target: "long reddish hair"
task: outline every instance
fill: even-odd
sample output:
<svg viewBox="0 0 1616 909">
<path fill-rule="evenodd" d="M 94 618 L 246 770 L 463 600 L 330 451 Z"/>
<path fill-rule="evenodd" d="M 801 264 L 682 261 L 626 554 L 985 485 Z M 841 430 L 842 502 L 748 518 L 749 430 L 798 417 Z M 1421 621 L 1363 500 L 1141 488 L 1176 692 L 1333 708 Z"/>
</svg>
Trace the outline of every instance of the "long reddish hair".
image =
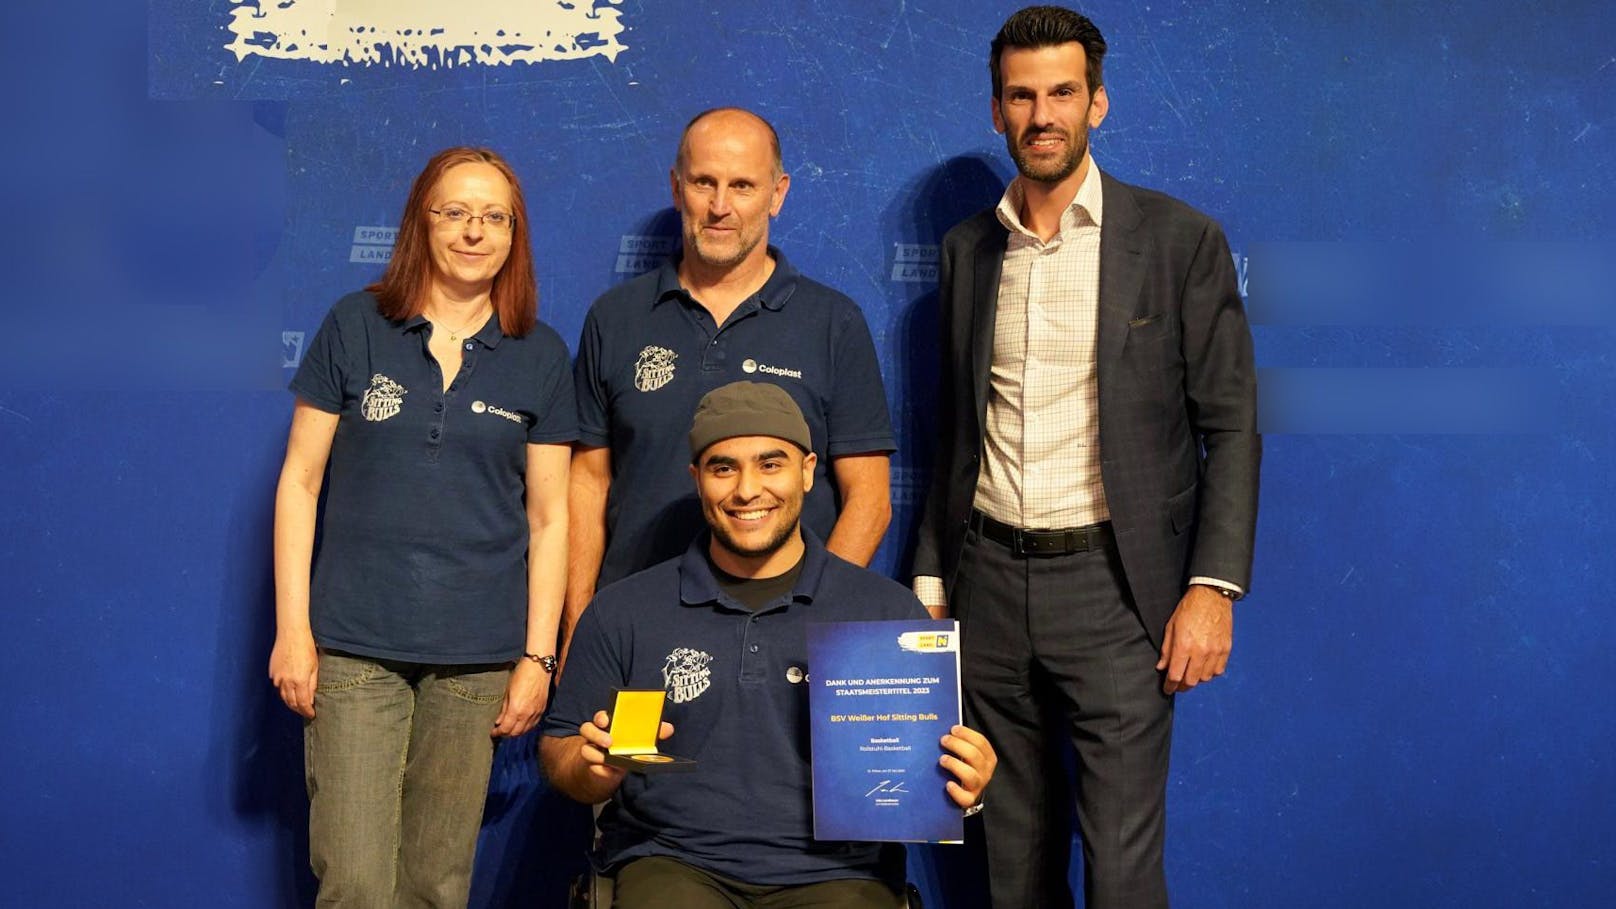
<svg viewBox="0 0 1616 909">
<path fill-rule="evenodd" d="M 491 301 L 503 334 L 519 338 L 533 329 L 537 318 L 537 288 L 528 230 L 528 217 L 520 183 L 510 165 L 497 153 L 485 148 L 456 146 L 437 153 L 416 178 L 406 202 L 391 258 L 381 279 L 365 289 L 376 296 L 380 313 L 391 320 L 404 321 L 419 315 L 424 310 L 434 267 L 429 249 L 431 193 L 447 169 L 465 163 L 483 163 L 495 167 L 509 183 L 514 220 L 509 255 L 492 282 Z"/>
</svg>

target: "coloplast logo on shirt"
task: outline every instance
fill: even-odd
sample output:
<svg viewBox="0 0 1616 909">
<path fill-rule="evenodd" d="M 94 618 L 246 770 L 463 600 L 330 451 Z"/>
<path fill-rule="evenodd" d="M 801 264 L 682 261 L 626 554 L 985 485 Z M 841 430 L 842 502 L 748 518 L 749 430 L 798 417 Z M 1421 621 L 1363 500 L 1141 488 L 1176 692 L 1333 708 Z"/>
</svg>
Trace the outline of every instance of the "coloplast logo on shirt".
<svg viewBox="0 0 1616 909">
<path fill-rule="evenodd" d="M 693 701 L 711 686 L 710 669 L 711 657 L 708 653 L 688 648 L 677 648 L 667 656 L 663 670 L 665 688 L 674 703 L 681 704 Z"/>
<path fill-rule="evenodd" d="M 476 400 L 469 406 L 473 413 L 480 414 L 486 413 L 495 415 L 516 423 L 525 423 L 524 418 L 519 414 L 493 404 L 489 404 L 480 400 Z"/>
<path fill-rule="evenodd" d="M 802 380 L 803 375 L 802 371 L 782 366 L 760 363 L 752 358 L 746 358 L 742 365 L 743 372 L 750 374 L 759 372 L 770 375 Z"/>
<path fill-rule="evenodd" d="M 386 376 L 378 373 L 373 376 L 369 388 L 364 392 L 361 402 L 361 411 L 365 420 L 373 422 L 380 422 L 397 415 L 402 408 L 403 396 L 408 392 L 403 386 Z"/>
<path fill-rule="evenodd" d="M 642 392 L 655 391 L 665 386 L 673 379 L 675 370 L 674 362 L 678 355 L 670 350 L 659 346 L 651 345 L 642 349 L 635 367 L 635 387 Z"/>
</svg>

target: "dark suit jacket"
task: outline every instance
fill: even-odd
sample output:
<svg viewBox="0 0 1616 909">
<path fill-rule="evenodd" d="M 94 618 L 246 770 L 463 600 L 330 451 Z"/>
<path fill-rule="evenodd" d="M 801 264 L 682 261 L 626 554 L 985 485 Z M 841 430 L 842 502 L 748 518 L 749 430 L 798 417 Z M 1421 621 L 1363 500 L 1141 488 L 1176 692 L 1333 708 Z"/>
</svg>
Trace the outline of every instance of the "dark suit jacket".
<svg viewBox="0 0 1616 909">
<path fill-rule="evenodd" d="M 1255 528 L 1260 454 L 1252 345 L 1228 245 L 1216 222 L 1169 196 L 1121 183 L 1102 173 L 1104 220 L 1101 233 L 1097 380 L 1102 479 L 1129 588 L 1152 639 L 1157 643 L 1189 577 L 1206 576 L 1249 587 Z M 998 290 L 1007 233 L 990 208 L 954 227 L 944 239 L 940 263 L 941 381 L 941 435 L 915 556 L 914 574 L 941 576 L 951 594 L 980 468 Z"/>
</svg>

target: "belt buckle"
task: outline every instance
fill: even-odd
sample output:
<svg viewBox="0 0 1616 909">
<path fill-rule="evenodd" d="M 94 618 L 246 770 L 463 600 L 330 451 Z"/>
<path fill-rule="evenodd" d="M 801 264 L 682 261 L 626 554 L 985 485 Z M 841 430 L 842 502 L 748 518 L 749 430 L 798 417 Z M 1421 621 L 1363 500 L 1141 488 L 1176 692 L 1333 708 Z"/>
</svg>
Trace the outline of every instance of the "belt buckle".
<svg viewBox="0 0 1616 909">
<path fill-rule="evenodd" d="M 1018 557 L 1064 555 L 1086 551 L 1093 548 L 1090 532 L 1080 529 L 1066 529 L 1058 531 L 1025 531 L 1020 528 L 1012 528 L 1011 552 Z"/>
<path fill-rule="evenodd" d="M 1011 527 L 1011 552 L 1013 557 L 1022 558 L 1026 557 L 1028 554 L 1025 547 L 1022 528 L 1017 527 Z"/>
<path fill-rule="evenodd" d="M 1047 556 L 1061 553 L 1061 547 L 1053 545 L 1052 534 L 1048 531 L 1028 531 L 1016 527 L 1013 531 L 1013 542 L 1012 550 L 1015 555 L 1023 557 L 1036 556 Z"/>
</svg>

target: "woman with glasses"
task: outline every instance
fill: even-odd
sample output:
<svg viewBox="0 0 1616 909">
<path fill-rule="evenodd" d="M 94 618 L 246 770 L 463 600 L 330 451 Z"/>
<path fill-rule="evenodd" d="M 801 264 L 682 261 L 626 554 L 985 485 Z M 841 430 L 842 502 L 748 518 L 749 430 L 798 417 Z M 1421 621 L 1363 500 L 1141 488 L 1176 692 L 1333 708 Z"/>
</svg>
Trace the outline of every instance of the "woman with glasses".
<svg viewBox="0 0 1616 909">
<path fill-rule="evenodd" d="M 268 672 L 286 704 L 304 718 L 311 863 L 320 881 L 320 906 L 465 905 L 496 738 L 522 735 L 534 726 L 548 700 L 564 581 L 568 463 L 575 422 L 568 352 L 554 331 L 536 321 L 536 291 L 523 195 L 510 165 L 492 151 L 461 147 L 439 152 L 414 181 L 387 270 L 378 282 L 337 302 L 322 324 L 290 386 L 296 397 L 286 457 L 277 490 L 274 534 L 277 632 Z M 326 493 L 316 557 L 317 502 Z"/>
</svg>

